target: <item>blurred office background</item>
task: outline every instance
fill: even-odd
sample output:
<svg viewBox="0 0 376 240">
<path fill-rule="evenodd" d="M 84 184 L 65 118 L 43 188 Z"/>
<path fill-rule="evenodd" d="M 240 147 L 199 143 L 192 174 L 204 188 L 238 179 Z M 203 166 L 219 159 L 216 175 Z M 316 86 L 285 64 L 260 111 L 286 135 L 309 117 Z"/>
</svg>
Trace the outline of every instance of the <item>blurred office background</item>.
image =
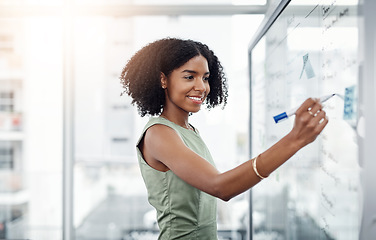
<svg viewBox="0 0 376 240">
<path fill-rule="evenodd" d="M 230 98 L 225 109 L 204 110 L 192 116 L 192 122 L 200 131 L 221 171 L 225 171 L 249 159 L 249 97 L 248 45 L 263 18 L 267 4 L 267 0 L 186 0 L 182 1 L 166 0 L 162 1 L 142 0 L 38 0 L 0 0 L 0 239 L 29 239 L 48 240 L 68 239 L 85 240 L 156 239 L 157 228 L 154 211 L 147 201 L 147 195 L 138 166 L 135 149 L 135 143 L 147 119 L 139 117 L 128 96 L 120 96 L 122 90 L 119 79 L 120 72 L 127 61 L 137 50 L 151 41 L 168 36 L 193 39 L 206 43 L 219 57 L 229 80 Z M 245 239 L 249 225 L 249 196 L 246 192 L 227 203 L 219 201 L 218 224 L 221 239 Z"/>
</svg>

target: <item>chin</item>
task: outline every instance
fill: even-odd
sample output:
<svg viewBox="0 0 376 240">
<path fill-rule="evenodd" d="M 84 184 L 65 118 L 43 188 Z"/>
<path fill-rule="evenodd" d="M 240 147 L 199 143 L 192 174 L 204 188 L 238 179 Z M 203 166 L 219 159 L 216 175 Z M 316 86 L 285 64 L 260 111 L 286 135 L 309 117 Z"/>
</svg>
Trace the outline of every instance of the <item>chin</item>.
<svg viewBox="0 0 376 240">
<path fill-rule="evenodd" d="M 197 108 L 199 109 L 192 109 L 189 111 L 187 111 L 191 114 L 199 112 L 201 109 L 202 108 Z"/>
</svg>

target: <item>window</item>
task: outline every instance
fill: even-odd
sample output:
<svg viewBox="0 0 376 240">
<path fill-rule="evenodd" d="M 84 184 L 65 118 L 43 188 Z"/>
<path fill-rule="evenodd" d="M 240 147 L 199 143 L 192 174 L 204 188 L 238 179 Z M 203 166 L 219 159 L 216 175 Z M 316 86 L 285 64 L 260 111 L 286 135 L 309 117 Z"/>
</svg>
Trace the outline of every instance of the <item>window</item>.
<svg viewBox="0 0 376 240">
<path fill-rule="evenodd" d="M 247 30 L 252 25 L 255 31 L 261 16 L 240 16 L 182 16 L 178 17 L 156 16 L 144 16 L 128 18 L 100 17 L 86 17 L 78 18 L 75 23 L 75 85 L 75 145 L 74 220 L 76 232 L 76 239 L 104 239 L 108 236 L 129 239 L 139 236 L 143 239 L 147 236 L 158 236 L 155 211 L 147 201 L 147 193 L 139 170 L 135 149 L 136 142 L 148 118 L 140 118 L 135 107 L 130 104 L 131 100 L 128 96 L 119 96 L 122 91 L 119 79 L 120 73 L 127 60 L 140 48 L 150 42 L 163 37 L 169 36 L 194 39 L 206 43 L 216 53 L 224 67 L 229 81 L 230 95 L 228 104 L 224 110 L 219 108 L 208 111 L 204 109 L 191 117 L 192 124 L 198 128 L 201 135 L 210 149 L 218 168 L 222 171 L 230 169 L 249 159 L 248 142 L 249 94 L 247 60 L 247 48 L 253 32 Z M 247 235 L 249 194 L 243 194 L 225 204 L 219 201 L 218 210 L 219 235 L 225 239 L 231 236 L 235 239 L 243 239 Z M 210 30 L 211 35 L 205 34 Z"/>
<path fill-rule="evenodd" d="M 206 43 L 216 52 L 225 68 L 230 84 L 230 98 L 225 111 L 218 109 L 208 112 L 204 110 L 192 118 L 192 124 L 196 126 L 209 146 L 219 169 L 224 171 L 248 159 L 248 114 L 249 104 L 247 52 L 248 43 L 262 19 L 262 15 L 190 16 L 121 16 L 113 6 L 130 4 L 129 1 L 94 1 L 108 8 L 98 13 L 92 1 L 14 1 L 0 0 L 0 6 L 6 6 L 0 14 L 0 239 L 63 239 L 64 224 L 73 225 L 75 239 L 125 239 L 150 236 L 153 240 L 158 232 L 154 211 L 147 201 L 146 190 L 136 160 L 135 144 L 147 119 L 139 117 L 129 98 L 120 96 L 122 89 L 118 78 L 125 63 L 140 47 L 158 38 L 170 36 L 195 39 Z M 219 203 L 218 221 L 222 238 L 243 239 L 248 225 L 248 195 L 244 194 L 226 204 Z M 66 184 L 66 190 L 72 193 L 73 205 L 63 211 L 63 190 L 64 122 L 64 91 L 70 91 L 73 108 L 69 109 L 74 116 L 72 127 L 74 133 L 70 143 L 74 151 L 72 174 L 74 178 L 72 186 Z M 61 11 L 63 3 L 77 9 L 68 12 Z M 72 80 L 74 87 L 70 89 L 64 88 L 64 81 Z M 72 211 L 73 219 L 71 223 L 61 220 Z M 137 1 L 132 4 L 153 4 L 145 1 Z M 165 1 L 161 4 L 176 4 L 175 1 Z M 231 4 L 231 1 L 222 1 L 215 4 Z M 185 4 L 200 4 L 205 2 L 196 1 Z M 74 22 L 71 29 L 67 26 L 70 21 Z M 71 238 L 65 234 L 66 240 Z"/>
</svg>

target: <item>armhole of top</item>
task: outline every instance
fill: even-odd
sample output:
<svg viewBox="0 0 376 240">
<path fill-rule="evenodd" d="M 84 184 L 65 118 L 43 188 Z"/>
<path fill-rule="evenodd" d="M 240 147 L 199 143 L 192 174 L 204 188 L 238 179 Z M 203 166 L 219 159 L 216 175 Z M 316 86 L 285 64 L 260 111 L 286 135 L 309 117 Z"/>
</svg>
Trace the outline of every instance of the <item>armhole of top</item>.
<svg viewBox="0 0 376 240">
<path fill-rule="evenodd" d="M 144 129 L 142 134 L 137 142 L 136 147 L 138 148 L 141 143 L 143 143 L 145 135 L 148 130 L 155 125 L 163 125 L 170 128 L 176 132 L 176 133 L 180 138 L 183 142 L 184 142 L 182 137 L 180 133 L 172 126 L 164 123 L 156 122 L 151 124 L 148 126 L 144 128 L 146 129 Z"/>
<path fill-rule="evenodd" d="M 180 138 L 183 142 L 185 144 L 183 139 L 179 132 L 171 126 L 163 123 L 157 122 L 151 124 L 144 129 L 143 133 L 140 137 L 137 143 L 136 147 L 138 151 L 139 151 L 144 162 L 151 168 L 157 171 L 162 172 L 167 172 L 167 171 L 163 171 L 156 169 L 149 164 L 146 160 L 144 156 L 144 154 L 141 148 L 140 149 L 140 145 L 144 144 L 144 140 L 146 132 L 152 127 L 155 125 L 163 125 L 170 128 L 176 132 L 176 133 Z M 171 170 L 167 170 L 169 171 Z"/>
</svg>

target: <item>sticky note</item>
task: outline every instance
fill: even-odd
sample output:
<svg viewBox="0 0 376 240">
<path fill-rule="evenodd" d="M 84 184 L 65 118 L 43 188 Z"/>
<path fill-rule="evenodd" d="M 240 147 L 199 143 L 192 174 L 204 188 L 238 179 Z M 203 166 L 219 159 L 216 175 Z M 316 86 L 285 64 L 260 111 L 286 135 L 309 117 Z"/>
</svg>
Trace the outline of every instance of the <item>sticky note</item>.
<svg viewBox="0 0 376 240">
<path fill-rule="evenodd" d="M 305 72 L 308 79 L 315 77 L 315 74 L 312 66 L 310 62 L 309 56 L 308 52 L 307 54 L 303 56 L 303 68 L 302 70 L 299 78 L 301 79 L 301 78 L 303 74 L 303 72 Z"/>
<path fill-rule="evenodd" d="M 356 92 L 355 85 L 350 87 L 345 88 L 344 101 L 344 106 L 343 119 L 346 120 L 352 120 L 352 121 L 356 120 Z"/>
</svg>

